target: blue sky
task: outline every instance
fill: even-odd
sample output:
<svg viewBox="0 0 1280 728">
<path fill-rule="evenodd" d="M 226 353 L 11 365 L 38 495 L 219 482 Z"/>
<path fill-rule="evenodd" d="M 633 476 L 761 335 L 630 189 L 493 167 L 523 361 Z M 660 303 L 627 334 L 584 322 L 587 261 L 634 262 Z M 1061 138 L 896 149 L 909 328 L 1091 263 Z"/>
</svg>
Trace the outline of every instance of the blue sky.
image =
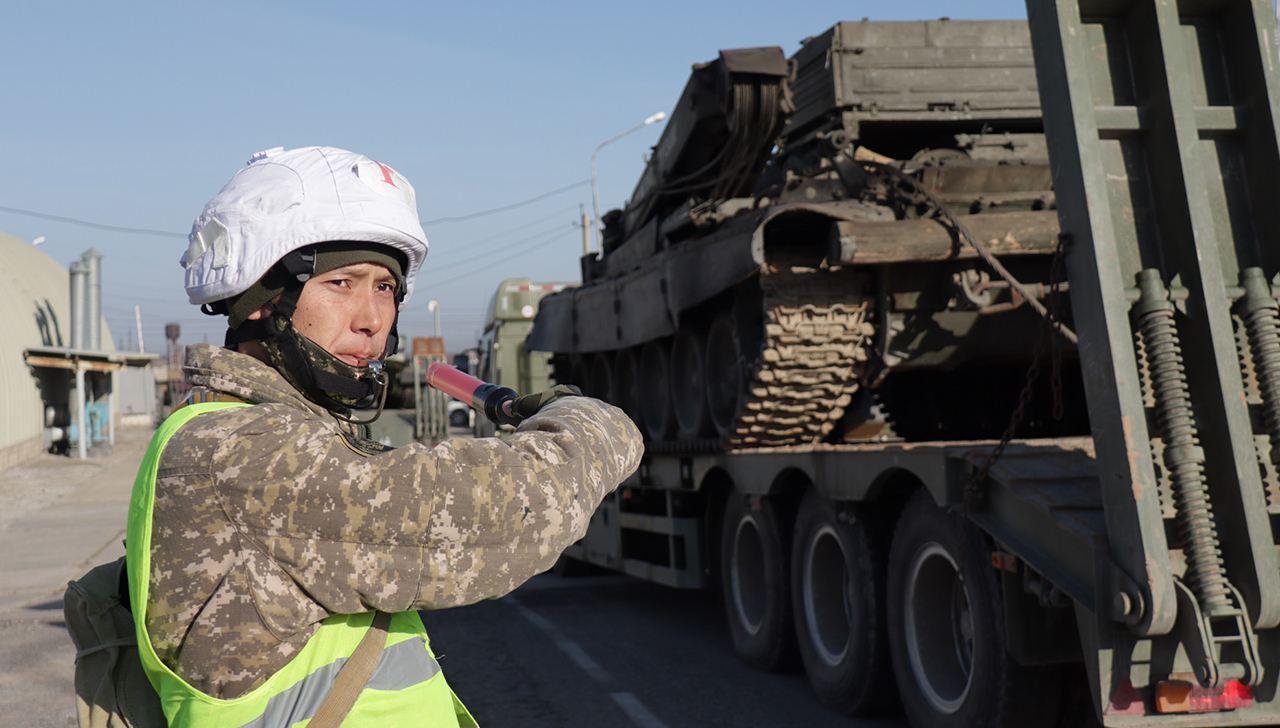
<svg viewBox="0 0 1280 728">
<path fill-rule="evenodd" d="M 44 236 L 43 249 L 65 266 L 92 246 L 104 254 L 104 311 L 117 344 L 137 347 L 133 308 L 140 307 L 147 350 L 162 351 L 164 323 L 181 323 L 184 342 L 221 342 L 224 319 L 205 317 L 186 302 L 178 260 L 192 221 L 207 200 L 259 149 L 319 144 L 349 148 L 394 166 L 414 184 L 431 248 L 416 293 L 400 321 L 403 334 L 430 335 L 429 299 L 440 300 L 442 329 L 451 352 L 473 344 L 483 324 L 484 309 L 498 282 L 509 277 L 577 281 L 582 243 L 578 209 L 591 210 L 591 189 L 585 184 L 516 209 L 460 221 L 438 221 L 505 206 L 589 180 L 589 156 L 599 143 L 674 105 L 694 63 L 713 59 L 720 48 L 780 45 L 789 56 L 804 37 L 819 34 L 839 20 L 997 19 L 1026 17 L 1022 0 L 951 3 L 929 0 L 882 3 L 817 0 L 785 6 L 776 2 L 492 3 L 382 2 L 236 2 L 10 3 L 1 11 L 4 114 L 0 114 L 0 206 L 112 225 L 172 232 L 171 236 L 111 232 L 0 210 L 0 230 L 26 240 Z M 655 124 L 601 150 L 597 165 L 602 210 L 622 206 L 663 126 Z"/>
</svg>

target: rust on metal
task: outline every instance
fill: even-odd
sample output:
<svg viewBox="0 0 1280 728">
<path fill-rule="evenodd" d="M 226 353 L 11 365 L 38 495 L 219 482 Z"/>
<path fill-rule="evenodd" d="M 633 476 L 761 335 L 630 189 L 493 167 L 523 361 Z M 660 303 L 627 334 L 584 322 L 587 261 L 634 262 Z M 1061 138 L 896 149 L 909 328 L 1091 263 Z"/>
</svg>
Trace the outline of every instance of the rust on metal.
<svg viewBox="0 0 1280 728">
<path fill-rule="evenodd" d="M 979 257 L 977 251 L 961 242 L 957 233 L 935 218 L 886 222 L 837 220 L 832 223 L 832 262 L 843 264 L 872 264 L 967 259 Z M 972 236 L 986 243 L 993 255 L 1051 255 L 1056 247 L 1060 230 L 1055 210 L 966 215 L 964 221 Z"/>
<path fill-rule="evenodd" d="M 72 370 L 81 369 L 89 371 L 112 372 L 124 367 L 124 362 L 116 362 L 74 358 L 62 358 L 30 355 L 24 357 L 29 366 Z"/>
</svg>

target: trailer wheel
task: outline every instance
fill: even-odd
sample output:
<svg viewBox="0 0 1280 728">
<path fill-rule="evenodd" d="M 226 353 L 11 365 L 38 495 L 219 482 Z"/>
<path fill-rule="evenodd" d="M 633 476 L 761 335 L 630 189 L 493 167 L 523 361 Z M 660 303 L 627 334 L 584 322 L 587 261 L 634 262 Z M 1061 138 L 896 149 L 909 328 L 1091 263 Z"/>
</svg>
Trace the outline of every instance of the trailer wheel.
<svg viewBox="0 0 1280 728">
<path fill-rule="evenodd" d="M 809 491 L 800 505 L 792 551 L 792 598 L 800 652 L 810 684 L 824 705 L 846 714 L 867 713 L 886 706 L 895 698 L 884 623 L 885 569 L 879 544 L 871 537 L 862 519 L 841 516 L 834 504 Z"/>
<path fill-rule="evenodd" d="M 946 728 L 990 726 L 997 728 L 1028 728 L 1054 725 L 1061 691 L 1061 671 L 1057 666 L 1035 667 L 1017 665 L 1007 651 L 1001 592 L 996 573 L 986 558 L 985 536 L 970 524 L 966 525 L 963 581 L 957 568 L 960 562 L 958 521 L 934 504 L 927 491 L 918 491 L 902 512 L 894 535 L 888 565 L 888 623 L 893 666 L 902 703 L 913 725 Z"/>
<path fill-rule="evenodd" d="M 721 583 L 726 615 L 736 652 L 746 662 L 761 669 L 779 671 L 795 669 L 799 661 L 789 594 L 789 560 L 778 514 L 769 499 L 753 497 L 733 491 L 725 506 L 721 544 Z"/>
</svg>

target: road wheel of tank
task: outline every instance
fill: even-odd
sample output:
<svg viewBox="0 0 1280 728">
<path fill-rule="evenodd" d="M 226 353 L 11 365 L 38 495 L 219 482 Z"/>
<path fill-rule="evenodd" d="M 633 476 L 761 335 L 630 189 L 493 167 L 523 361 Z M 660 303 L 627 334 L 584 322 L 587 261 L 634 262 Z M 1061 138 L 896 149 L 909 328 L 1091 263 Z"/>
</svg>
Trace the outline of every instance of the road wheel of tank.
<svg viewBox="0 0 1280 728">
<path fill-rule="evenodd" d="M 569 375 L 569 380 L 567 383 L 578 387 L 583 393 L 590 396 L 594 396 L 589 388 L 588 375 L 588 368 L 586 359 L 580 355 L 573 355 L 570 360 Z"/>
<path fill-rule="evenodd" d="M 677 429 L 677 437 L 681 439 L 693 439 L 703 436 L 708 420 L 704 389 L 704 365 L 705 359 L 703 337 L 695 330 L 682 327 L 673 338 L 671 361 L 671 394 Z"/>
<path fill-rule="evenodd" d="M 890 704 L 895 696 L 884 622 L 885 567 L 879 543 L 868 532 L 864 520 L 809 491 L 803 499 L 796 522 L 791 565 L 793 607 L 800 652 L 809 682 L 823 704 L 845 714 L 868 713 Z"/>
<path fill-rule="evenodd" d="M 641 427 L 640 403 L 641 397 L 638 356 L 634 348 L 618 351 L 615 361 L 614 376 L 614 395 L 618 406 Z"/>
<path fill-rule="evenodd" d="M 794 669 L 798 664 L 798 653 L 789 593 L 789 558 L 787 552 L 788 541 L 783 533 L 779 515 L 769 499 L 750 496 L 734 491 L 726 502 L 721 535 L 721 583 L 726 615 L 735 650 L 744 661 L 761 669 L 779 671 Z"/>
<path fill-rule="evenodd" d="M 1017 665 L 1006 649 L 1001 587 L 989 562 L 983 534 L 969 523 L 965 536 L 964 579 L 960 578 L 959 532 L 955 518 L 936 506 L 927 492 L 922 490 L 913 497 L 901 515 L 890 549 L 887 614 L 893 666 L 902 703 L 913 725 L 946 728 L 1029 728 L 1055 725 L 1062 672 L 1058 667 L 1029 667 Z"/>
<path fill-rule="evenodd" d="M 744 373 L 742 369 L 741 351 L 732 316 L 726 313 L 716 318 L 709 329 L 706 342 L 705 387 L 709 418 L 718 437 L 726 438 L 730 436 L 737 421 L 745 398 Z"/>
<path fill-rule="evenodd" d="M 641 391 L 640 407 L 645 435 L 651 441 L 662 441 L 667 439 L 674 427 L 671 409 L 669 364 L 667 339 L 647 342 L 642 348 L 640 373 Z"/>
<path fill-rule="evenodd" d="M 614 384 L 611 364 L 607 353 L 599 353 L 592 356 L 588 376 L 588 385 L 591 396 L 615 404 Z"/>
</svg>

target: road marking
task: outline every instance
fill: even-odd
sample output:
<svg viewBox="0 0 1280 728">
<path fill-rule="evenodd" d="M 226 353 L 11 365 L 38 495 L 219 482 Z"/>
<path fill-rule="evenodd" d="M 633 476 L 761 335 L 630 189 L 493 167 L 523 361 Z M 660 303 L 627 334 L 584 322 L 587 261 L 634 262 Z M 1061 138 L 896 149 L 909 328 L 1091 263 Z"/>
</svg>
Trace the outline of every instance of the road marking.
<svg viewBox="0 0 1280 728">
<path fill-rule="evenodd" d="M 555 641 L 559 642 L 568 640 L 564 636 L 553 624 L 543 617 L 532 610 L 528 608 L 512 597 L 506 597 L 523 616 L 549 636 Z"/>
<path fill-rule="evenodd" d="M 558 642 L 557 646 L 569 656 L 580 667 L 592 677 L 601 682 L 608 682 L 612 679 L 604 669 L 588 656 L 580 646 L 572 642 Z"/>
<path fill-rule="evenodd" d="M 612 693 L 611 697 L 628 715 L 640 728 L 668 728 L 665 724 L 649 711 L 634 694 L 622 692 L 624 693 Z"/>
<path fill-rule="evenodd" d="M 612 677 L 597 663 L 578 645 L 569 639 L 554 625 L 549 621 L 511 597 L 507 598 L 524 617 L 542 631 L 578 666 L 599 682 L 609 682 Z"/>
<path fill-rule="evenodd" d="M 591 677 L 600 682 L 607 683 L 612 679 L 608 672 L 597 663 L 575 642 L 569 640 L 554 624 L 521 603 L 515 597 L 509 596 L 504 599 L 511 603 L 521 615 L 545 634 L 576 664 Z M 639 728 L 667 728 L 667 726 L 645 707 L 641 700 L 631 692 L 610 693 L 612 698 Z"/>
</svg>

